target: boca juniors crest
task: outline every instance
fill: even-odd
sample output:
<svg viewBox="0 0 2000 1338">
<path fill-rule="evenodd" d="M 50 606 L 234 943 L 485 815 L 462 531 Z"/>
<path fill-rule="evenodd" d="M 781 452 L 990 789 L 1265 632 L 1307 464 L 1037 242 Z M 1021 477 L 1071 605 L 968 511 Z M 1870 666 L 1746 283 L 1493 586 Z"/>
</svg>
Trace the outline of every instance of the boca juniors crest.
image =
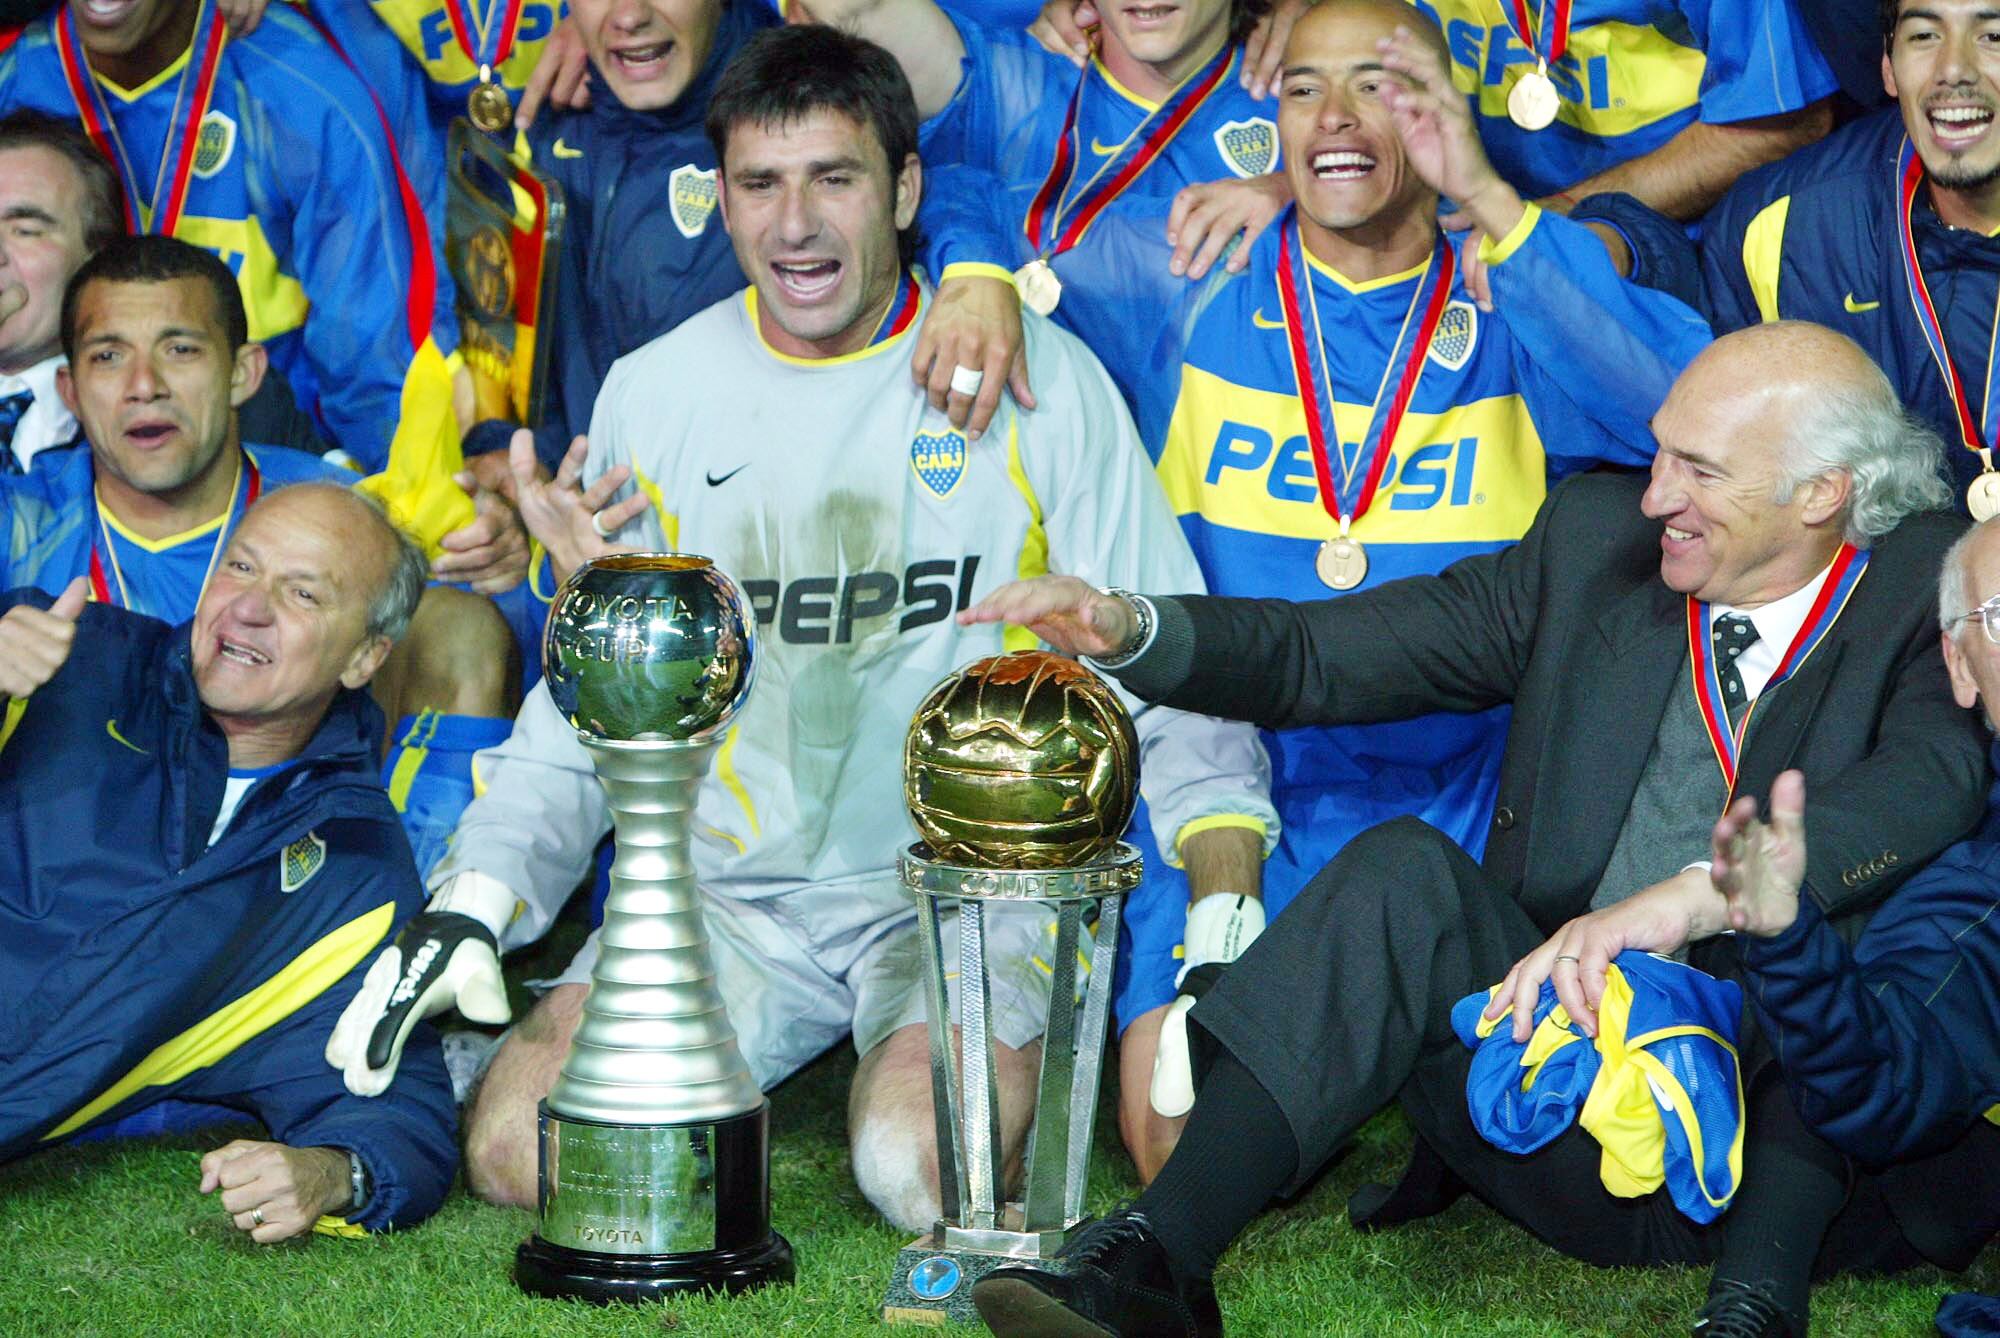
<svg viewBox="0 0 2000 1338">
<path fill-rule="evenodd" d="M 325 864 L 327 852 L 326 841 L 309 831 L 305 836 L 283 848 L 280 857 L 280 891 L 288 894 L 296 891 L 310 881 Z"/>
<path fill-rule="evenodd" d="M 716 169 L 700 169 L 691 164 L 684 164 L 673 170 L 669 178 L 669 198 L 671 216 L 676 226 L 686 238 L 693 239 L 701 234 L 716 206 L 718 192 Z"/>
<path fill-rule="evenodd" d="M 1270 172 L 1275 168 L 1278 156 L 1277 128 L 1273 122 L 1262 118 L 1252 118 L 1247 120 L 1226 122 L 1213 133 L 1214 142 L 1225 163 L 1238 177 L 1247 178 Z"/>
<path fill-rule="evenodd" d="M 1477 335 L 1477 311 L 1471 304 L 1453 300 L 1441 314 L 1429 348 L 1429 358 L 1455 373 L 1465 366 L 1475 347 Z"/>
<path fill-rule="evenodd" d="M 232 118 L 219 111 L 210 111 L 201 121 L 198 129 L 192 171 L 194 176 L 205 179 L 212 177 L 227 164 L 233 151 L 237 127 Z"/>
<path fill-rule="evenodd" d="M 965 473 L 967 445 L 964 436 L 957 431 L 931 432 L 919 431 L 913 440 L 910 450 L 910 459 L 913 471 L 920 482 L 939 500 L 949 498 Z"/>
</svg>

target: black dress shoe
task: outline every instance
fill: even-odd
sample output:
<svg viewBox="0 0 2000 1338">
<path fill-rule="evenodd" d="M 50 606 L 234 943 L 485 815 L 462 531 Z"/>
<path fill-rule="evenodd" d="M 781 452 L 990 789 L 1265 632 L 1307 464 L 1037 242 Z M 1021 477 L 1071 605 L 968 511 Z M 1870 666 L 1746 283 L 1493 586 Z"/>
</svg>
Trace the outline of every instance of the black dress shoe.
<svg viewBox="0 0 2000 1338">
<path fill-rule="evenodd" d="M 972 1286 L 972 1301 L 991 1333 L 1006 1338 L 1221 1338 L 1223 1328 L 1214 1289 L 1207 1281 L 1184 1277 L 1173 1265 L 1143 1213 L 1122 1209 L 1086 1226 L 1055 1258 L 1059 1272 L 1013 1266 L 994 1269 Z"/>
<path fill-rule="evenodd" d="M 1706 1303 L 1689 1331 L 1694 1338 L 1802 1338 L 1804 1324 L 1795 1325 L 1787 1310 L 1779 1304 L 1768 1285 L 1747 1283 L 1729 1279 L 1716 1279 Z"/>
</svg>

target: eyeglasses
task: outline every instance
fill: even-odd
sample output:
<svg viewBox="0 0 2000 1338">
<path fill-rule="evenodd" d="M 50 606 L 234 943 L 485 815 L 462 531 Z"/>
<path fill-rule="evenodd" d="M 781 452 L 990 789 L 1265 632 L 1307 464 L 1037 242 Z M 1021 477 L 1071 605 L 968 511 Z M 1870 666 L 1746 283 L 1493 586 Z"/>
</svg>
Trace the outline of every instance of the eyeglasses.
<svg viewBox="0 0 2000 1338">
<path fill-rule="evenodd" d="M 1996 595 L 1973 609 L 1952 620 L 1948 630 L 1969 619 L 1977 619 L 1981 624 L 1987 640 L 2000 647 L 2000 595 Z"/>
</svg>

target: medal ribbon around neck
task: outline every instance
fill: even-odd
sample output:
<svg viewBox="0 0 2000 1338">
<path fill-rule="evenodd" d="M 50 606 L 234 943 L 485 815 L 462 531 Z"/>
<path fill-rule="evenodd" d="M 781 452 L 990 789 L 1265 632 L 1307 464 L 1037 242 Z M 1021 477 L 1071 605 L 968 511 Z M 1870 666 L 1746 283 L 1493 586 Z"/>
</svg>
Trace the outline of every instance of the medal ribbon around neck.
<svg viewBox="0 0 2000 1338">
<path fill-rule="evenodd" d="M 455 42 L 476 69 L 498 70 L 509 57 L 515 42 L 524 0 L 499 0 L 503 7 L 497 24 L 476 25 L 465 0 L 445 0 L 446 14 Z"/>
<path fill-rule="evenodd" d="M 1098 215 L 1153 163 L 1221 83 L 1234 62 L 1235 48 L 1228 45 L 1208 66 L 1184 79 L 1165 101 L 1151 111 L 1070 200 L 1080 156 L 1078 123 L 1081 98 L 1092 71 L 1087 63 L 1070 98 L 1053 163 L 1029 207 L 1024 226 L 1029 243 L 1045 261 L 1075 246 Z M 1108 181 L 1099 182 L 1137 139 L 1140 147 Z"/>
<path fill-rule="evenodd" d="M 920 290 L 907 270 L 900 275 L 896 293 L 868 343 L 869 347 L 888 342 L 900 335 L 914 323 L 920 303 Z"/>
<path fill-rule="evenodd" d="M 1918 258 L 1912 216 L 1925 171 L 1907 135 L 1900 149 L 1897 168 L 1900 196 L 1898 216 L 1899 242 L 1912 305 L 1953 402 L 1963 446 L 1987 460 L 1986 454 L 2000 438 L 2000 424 L 1994 424 L 1996 364 L 1990 342 L 1982 422 L 1972 409 L 1963 379 L 1952 358 Z M 1996 305 L 1996 326 L 2000 326 L 2000 304 Z"/>
<path fill-rule="evenodd" d="M 226 25 L 214 0 L 201 0 L 195 17 L 193 43 L 178 84 L 152 192 L 141 192 L 134 165 L 126 153 L 107 102 L 90 67 L 67 4 L 59 10 L 56 18 L 57 46 L 65 81 L 88 136 L 119 174 L 124 193 L 124 209 L 129 232 L 172 236 L 181 216 L 194 167 L 201 123 L 209 108 L 227 35 Z M 146 202 L 151 227 L 140 214 L 140 202 Z"/>
<path fill-rule="evenodd" d="M 88 576 L 93 601 L 108 606 L 131 608 L 129 595 L 105 519 L 101 498 L 95 498 L 103 548 L 94 540 L 91 547 Z M 248 477 L 241 508 L 234 507 L 239 487 L 232 481 L 231 508 L 222 518 L 201 586 L 203 594 L 232 528 L 231 521 L 257 501 L 261 490 L 261 474 L 254 460 L 245 451 L 239 465 L 239 473 Z M 119 599 L 114 600 L 102 558 L 103 551 L 110 553 L 112 573 L 116 574 Z"/>
<path fill-rule="evenodd" d="M 1278 283 L 1294 379 L 1304 410 L 1322 505 L 1344 534 L 1369 509 L 1393 451 L 1395 436 L 1416 388 L 1433 337 L 1447 305 L 1455 277 L 1454 250 L 1439 239 L 1412 300 L 1411 313 L 1423 312 L 1419 322 L 1407 318 L 1385 366 L 1384 389 L 1402 353 L 1402 371 L 1386 407 L 1379 389 L 1355 467 L 1366 469 L 1357 495 L 1350 500 L 1341 497 L 1331 464 L 1339 445 L 1330 378 L 1315 309 L 1308 324 L 1303 304 L 1313 301 L 1302 235 L 1296 223 L 1281 232 Z"/>
<path fill-rule="evenodd" d="M 1742 743 L 1757 703 L 1798 670 L 1829 633 L 1846 606 L 1868 565 L 1869 552 L 1844 543 L 1837 553 L 1808 614 L 1759 696 L 1748 704 L 1739 723 L 1732 730 L 1723 696 L 1719 663 L 1712 649 L 1713 607 L 1689 595 L 1685 602 L 1692 683 L 1703 722 L 1727 788 L 1723 808 L 1734 798 Z"/>
<path fill-rule="evenodd" d="M 1541 68 L 1556 63 L 1566 54 L 1569 37 L 1573 0 L 1543 0 L 1543 14 L 1551 3 L 1555 13 L 1547 31 L 1548 48 L 1545 52 L 1537 45 L 1540 34 L 1529 22 L 1527 0 L 1508 0 L 1515 31 L 1522 41 L 1536 56 Z"/>
</svg>

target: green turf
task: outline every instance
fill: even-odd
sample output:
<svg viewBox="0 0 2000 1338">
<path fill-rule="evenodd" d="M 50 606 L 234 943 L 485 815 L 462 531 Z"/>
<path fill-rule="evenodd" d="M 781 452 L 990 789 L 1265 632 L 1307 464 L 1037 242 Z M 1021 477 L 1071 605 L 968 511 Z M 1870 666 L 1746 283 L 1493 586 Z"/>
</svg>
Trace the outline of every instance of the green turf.
<svg viewBox="0 0 2000 1338">
<path fill-rule="evenodd" d="M 457 1192 L 434 1221 L 415 1231 L 357 1242 L 319 1238 L 269 1249 L 248 1244 L 196 1190 L 198 1155 L 221 1136 L 62 1148 L 0 1170 L 0 1335 L 254 1335 L 258 1338 L 363 1334 L 624 1335 L 879 1334 L 874 1315 L 900 1236 L 874 1218 L 846 1173 L 843 1098 L 854 1062 L 843 1046 L 774 1093 L 773 1194 L 777 1223 L 798 1250 L 798 1285 L 733 1300 L 691 1300 L 657 1308 L 603 1310 L 524 1298 L 508 1279 L 513 1248 L 531 1227 L 528 1213 L 489 1207 Z M 1692 1270 L 1602 1271 L 1566 1262 L 1469 1200 L 1434 1221 L 1375 1236 L 1355 1235 L 1339 1210 L 1353 1187 L 1397 1170 L 1407 1137 L 1393 1114 L 1368 1127 L 1357 1149 L 1302 1200 L 1261 1219 L 1227 1259 L 1218 1281 L 1232 1335 L 1648 1337 L 1680 1333 L 1700 1298 L 1702 1278 Z M 1946 1279 L 1926 1272 L 1895 1280 L 1835 1283 L 1816 1292 L 1816 1335 L 1922 1335 Z M 1100 1125 L 1091 1201 L 1101 1209 L 1133 1191 L 1112 1130 Z M 1994 1289 L 2000 1262 L 1992 1251 L 1962 1284 Z"/>
</svg>

